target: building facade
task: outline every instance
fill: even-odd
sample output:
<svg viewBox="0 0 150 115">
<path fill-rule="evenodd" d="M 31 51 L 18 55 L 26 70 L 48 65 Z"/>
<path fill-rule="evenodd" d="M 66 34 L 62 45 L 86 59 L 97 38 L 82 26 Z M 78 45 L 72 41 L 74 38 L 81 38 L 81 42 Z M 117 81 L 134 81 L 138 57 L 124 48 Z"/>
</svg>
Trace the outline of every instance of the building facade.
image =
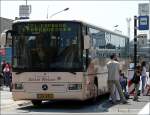
<svg viewBox="0 0 150 115">
<path fill-rule="evenodd" d="M 12 19 L 8 19 L 6 18 L 0 17 L 0 33 L 1 33 L 5 30 L 11 29 L 11 27 L 13 20 Z"/>
<path fill-rule="evenodd" d="M 12 25 L 13 20 L 12 19 L 8 19 L 6 18 L 0 17 L 0 35 L 2 35 L 2 33 L 6 30 L 10 30 Z M 3 43 L 4 45 L 3 41 L 4 42 L 6 41 L 1 38 L 3 36 L 0 36 L 0 45 L 1 47 Z"/>
</svg>

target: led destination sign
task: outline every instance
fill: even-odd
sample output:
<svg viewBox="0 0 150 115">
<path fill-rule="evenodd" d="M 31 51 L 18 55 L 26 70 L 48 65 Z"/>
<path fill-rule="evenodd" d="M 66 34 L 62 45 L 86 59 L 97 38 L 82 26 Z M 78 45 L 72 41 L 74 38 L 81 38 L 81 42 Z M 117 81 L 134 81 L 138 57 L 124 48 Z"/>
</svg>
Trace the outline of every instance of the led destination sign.
<svg viewBox="0 0 150 115">
<path fill-rule="evenodd" d="M 27 24 L 21 25 L 20 29 L 18 28 L 19 33 L 27 33 L 42 32 L 57 32 L 58 31 L 67 32 L 71 31 L 71 28 L 66 24 L 62 24 L 58 23 L 54 24 L 48 24 L 42 23 L 44 24 L 39 23 L 41 24 L 35 23 L 29 23 Z"/>
</svg>

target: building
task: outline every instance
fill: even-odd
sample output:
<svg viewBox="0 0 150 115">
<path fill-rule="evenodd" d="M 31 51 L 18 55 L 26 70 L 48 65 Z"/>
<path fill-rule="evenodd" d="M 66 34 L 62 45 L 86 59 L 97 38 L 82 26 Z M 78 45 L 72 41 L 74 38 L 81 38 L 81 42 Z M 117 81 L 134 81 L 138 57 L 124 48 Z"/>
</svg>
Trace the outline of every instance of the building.
<svg viewBox="0 0 150 115">
<path fill-rule="evenodd" d="M 6 18 L 0 17 L 0 35 L 6 30 L 10 30 L 12 25 L 13 20 L 12 19 L 8 19 Z M 6 41 L 1 38 L 0 39 L 0 46 L 2 46 L 2 44 L 5 44 L 2 42 Z"/>
<path fill-rule="evenodd" d="M 145 62 L 150 62 L 150 52 L 149 54 L 150 50 L 150 39 L 148 39 L 146 43 L 144 43 L 146 44 L 141 46 L 140 44 L 137 44 L 137 58 L 138 60 L 136 61 L 141 62 L 143 60 L 147 61 Z M 130 42 L 130 55 L 133 60 L 134 56 L 134 41 Z"/>
<path fill-rule="evenodd" d="M 0 17 L 0 34 L 5 30 L 11 29 L 11 27 L 13 20 L 12 19 L 8 19 L 6 18 Z"/>
</svg>

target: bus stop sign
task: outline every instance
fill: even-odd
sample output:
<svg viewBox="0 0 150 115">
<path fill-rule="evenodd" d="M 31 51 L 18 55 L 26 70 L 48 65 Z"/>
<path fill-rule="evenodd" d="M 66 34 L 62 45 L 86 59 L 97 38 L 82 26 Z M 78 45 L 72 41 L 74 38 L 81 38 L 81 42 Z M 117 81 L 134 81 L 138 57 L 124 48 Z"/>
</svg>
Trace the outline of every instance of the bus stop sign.
<svg viewBox="0 0 150 115">
<path fill-rule="evenodd" d="M 149 30 L 149 16 L 139 16 L 138 21 L 139 19 L 139 30 Z"/>
</svg>

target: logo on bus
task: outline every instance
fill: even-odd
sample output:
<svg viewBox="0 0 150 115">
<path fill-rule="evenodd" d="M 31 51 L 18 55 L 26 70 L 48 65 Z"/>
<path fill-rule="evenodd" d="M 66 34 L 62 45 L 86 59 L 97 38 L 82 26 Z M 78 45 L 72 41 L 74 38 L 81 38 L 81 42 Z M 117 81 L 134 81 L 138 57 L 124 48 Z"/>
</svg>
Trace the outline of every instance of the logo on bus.
<svg viewBox="0 0 150 115">
<path fill-rule="evenodd" d="M 44 90 L 48 90 L 48 88 L 47 84 L 43 84 L 45 85 L 42 85 L 42 89 Z"/>
</svg>

